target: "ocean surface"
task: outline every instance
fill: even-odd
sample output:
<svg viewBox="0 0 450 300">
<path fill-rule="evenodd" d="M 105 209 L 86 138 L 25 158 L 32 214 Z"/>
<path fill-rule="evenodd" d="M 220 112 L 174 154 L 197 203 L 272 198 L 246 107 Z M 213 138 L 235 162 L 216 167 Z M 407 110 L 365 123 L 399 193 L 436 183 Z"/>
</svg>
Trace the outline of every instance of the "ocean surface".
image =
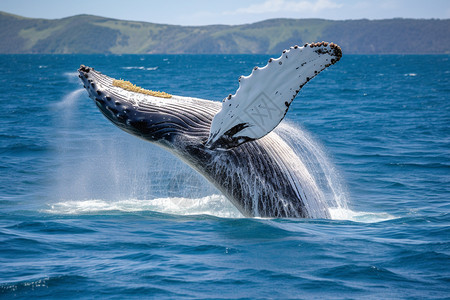
<svg viewBox="0 0 450 300">
<path fill-rule="evenodd" d="M 249 74 L 254 66 L 264 66 L 270 55 L 0 55 L 0 299 L 47 299 L 130 299 L 134 298 L 177 299 L 227 298 L 256 299 L 450 299 L 450 56 L 358 56 L 344 55 L 342 60 L 322 73 L 305 86 L 294 101 L 285 121 L 293 127 L 292 140 L 306 134 L 322 152 L 337 198 L 345 205 L 329 208 L 333 219 L 276 219 L 244 218 L 220 193 L 198 174 L 159 147 L 122 132 L 103 117 L 80 84 L 76 71 L 80 64 L 89 65 L 113 77 L 125 79 L 149 89 L 219 101 L 238 88 L 238 76 Z M 321 180 L 321 173 L 310 163 L 311 172 Z"/>
</svg>

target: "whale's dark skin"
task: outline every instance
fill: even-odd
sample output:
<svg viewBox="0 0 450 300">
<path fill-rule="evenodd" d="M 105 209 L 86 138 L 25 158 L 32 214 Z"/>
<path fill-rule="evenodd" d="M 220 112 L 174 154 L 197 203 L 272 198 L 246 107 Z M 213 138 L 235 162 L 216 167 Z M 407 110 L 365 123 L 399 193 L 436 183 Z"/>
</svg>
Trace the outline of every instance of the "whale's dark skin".
<svg viewBox="0 0 450 300">
<path fill-rule="evenodd" d="M 90 96 L 104 116 L 121 129 L 140 138 L 159 145 L 176 155 L 201 174 L 224 194 L 238 209 L 246 217 L 284 217 L 307 218 L 314 217 L 329 218 L 329 211 L 325 208 L 312 214 L 305 205 L 305 197 L 312 197 L 315 193 L 305 193 L 305 189 L 314 190 L 315 186 L 309 188 L 308 183 L 301 182 L 297 171 L 291 166 L 294 153 L 285 142 L 273 131 L 261 139 L 250 141 L 237 147 L 226 150 L 212 149 L 205 146 L 209 133 L 212 120 L 221 107 L 221 103 L 206 100 L 173 96 L 168 99 L 148 96 L 123 90 L 113 86 L 113 79 L 91 68 L 82 65 L 79 70 L 79 76 Z M 139 97 L 146 97 L 144 102 Z"/>
<path fill-rule="evenodd" d="M 122 130 L 146 140 L 160 145 L 176 155 L 204 176 L 220 190 L 239 210 L 244 216 L 277 217 L 298 217 L 305 218 L 309 217 L 302 200 L 298 197 L 294 186 L 287 184 L 279 185 L 280 182 L 289 182 L 288 176 L 267 151 L 266 146 L 262 145 L 267 139 L 256 140 L 227 151 L 219 150 L 210 150 L 204 146 L 209 134 L 209 127 L 213 117 L 220 109 L 220 103 L 197 99 L 193 99 L 189 107 L 177 105 L 183 101 L 173 101 L 173 99 L 160 99 L 168 104 L 164 107 L 149 106 L 135 107 L 125 98 L 118 94 L 109 93 L 107 89 L 112 87 L 112 79 L 97 72 L 91 68 L 82 66 L 79 70 L 80 76 L 90 96 L 105 117 Z M 252 187 L 244 186 L 241 178 L 251 178 Z M 286 208 L 281 198 L 290 203 Z M 259 191 L 254 202 L 255 190 Z"/>
</svg>

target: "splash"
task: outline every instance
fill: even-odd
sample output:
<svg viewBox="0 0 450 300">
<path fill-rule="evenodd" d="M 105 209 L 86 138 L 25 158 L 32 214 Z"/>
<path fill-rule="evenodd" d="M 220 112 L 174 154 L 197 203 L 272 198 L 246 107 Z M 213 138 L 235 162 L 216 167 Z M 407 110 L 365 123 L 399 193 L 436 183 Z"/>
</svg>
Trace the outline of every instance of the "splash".
<svg viewBox="0 0 450 300">
<path fill-rule="evenodd" d="M 329 211 L 331 209 L 348 210 L 348 195 L 342 179 L 333 163 L 332 164 L 322 147 L 307 131 L 296 125 L 291 124 L 287 122 L 283 122 L 276 130 L 276 133 L 292 148 L 296 155 L 306 167 L 319 189 L 318 202 L 326 206 Z M 334 216 L 330 213 L 332 218 Z"/>
<path fill-rule="evenodd" d="M 80 99 L 82 94 L 84 93 L 84 89 L 80 88 L 71 92 L 65 96 L 63 98 L 60 102 L 56 103 L 56 105 L 55 107 L 59 109 L 69 108 L 73 106 L 76 102 L 76 101 Z"/>
<path fill-rule="evenodd" d="M 130 206 L 143 210 L 150 210 L 178 214 L 209 214 L 223 217 L 240 215 L 235 207 L 228 202 L 224 196 L 217 202 L 219 192 L 206 179 L 169 153 L 150 143 L 140 140 L 120 131 L 112 131 L 109 136 L 104 136 L 104 129 L 90 125 L 85 133 L 79 130 L 73 135 L 71 128 L 83 126 L 74 106 L 84 90 L 78 89 L 65 96 L 56 106 L 63 109 L 58 116 L 56 132 L 60 135 L 57 158 L 58 164 L 55 173 L 56 182 L 55 193 L 56 199 L 54 206 L 63 210 L 65 203 L 75 211 L 83 211 L 83 204 L 94 209 L 96 204 L 114 210 L 114 205 L 118 205 L 118 211 Z M 283 121 L 275 131 L 290 147 L 289 155 L 307 171 L 301 173 L 300 182 L 312 181 L 317 188 L 310 190 L 306 188 L 302 192 L 311 203 L 307 204 L 311 211 L 317 211 L 310 216 L 320 218 L 320 211 L 326 210 L 333 219 L 337 216 L 331 210 L 347 210 L 347 197 L 338 173 L 319 144 L 304 130 Z M 209 202 L 210 206 L 205 205 Z"/>
<path fill-rule="evenodd" d="M 386 221 L 396 219 L 396 217 L 386 213 L 359 212 L 348 209 L 338 208 L 329 208 L 330 213 L 332 220 L 346 220 L 355 222 L 368 223 L 374 223 Z"/>
<path fill-rule="evenodd" d="M 138 201 L 148 201 L 158 199 L 202 199 L 208 196 L 221 194 L 213 187 L 199 174 L 168 152 L 155 145 L 136 138 L 114 128 L 106 136 L 103 119 L 93 118 L 98 124 L 92 124 L 89 113 L 74 107 L 84 92 L 84 89 L 77 89 L 64 96 L 53 108 L 58 110 L 55 118 L 54 134 L 52 138 L 55 150 L 52 188 L 52 193 L 56 203 L 97 199 L 110 203 L 119 202 L 125 199 L 140 199 Z M 203 202 L 191 201 L 192 205 Z"/>
<path fill-rule="evenodd" d="M 108 201 L 99 199 L 61 202 L 51 204 L 49 208 L 41 211 L 52 214 L 73 215 L 96 214 L 106 214 L 112 212 L 137 212 L 148 211 L 159 212 L 168 214 L 183 215 L 212 215 L 224 218 L 243 218 L 242 214 L 223 196 L 215 194 L 200 198 L 186 198 L 180 197 L 158 198 L 150 200 L 128 199 L 129 200 Z"/>
</svg>

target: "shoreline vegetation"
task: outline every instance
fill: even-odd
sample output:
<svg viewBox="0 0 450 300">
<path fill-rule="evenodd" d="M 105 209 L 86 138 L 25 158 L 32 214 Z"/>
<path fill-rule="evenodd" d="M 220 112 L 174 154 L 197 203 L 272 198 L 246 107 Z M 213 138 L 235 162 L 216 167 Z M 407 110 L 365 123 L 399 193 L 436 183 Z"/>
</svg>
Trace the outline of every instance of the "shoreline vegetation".
<svg viewBox="0 0 450 300">
<path fill-rule="evenodd" d="M 0 54 L 275 54 L 290 46 L 319 41 L 334 42 L 341 46 L 346 54 L 450 54 L 450 19 L 421 19 L 349 20 L 337 21 L 321 19 L 271 19 L 250 24 L 232 25 L 184 26 L 121 20 L 89 15 L 80 15 L 59 19 L 45 19 L 27 18 L 0 11 Z"/>
</svg>

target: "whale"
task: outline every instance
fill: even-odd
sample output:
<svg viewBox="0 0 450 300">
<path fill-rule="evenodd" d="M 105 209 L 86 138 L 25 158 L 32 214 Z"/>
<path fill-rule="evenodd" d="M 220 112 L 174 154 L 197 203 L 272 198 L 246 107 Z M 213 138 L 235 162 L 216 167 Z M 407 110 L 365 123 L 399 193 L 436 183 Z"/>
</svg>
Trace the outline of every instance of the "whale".
<svg viewBox="0 0 450 300">
<path fill-rule="evenodd" d="M 226 96 L 222 102 L 192 97 L 178 96 L 142 88 L 127 81 L 110 77 L 91 67 L 81 65 L 78 71 L 83 86 L 102 114 L 115 125 L 122 130 L 147 141 L 154 143 L 170 152 L 204 177 L 213 185 L 246 217 L 295 218 L 330 218 L 330 214 L 321 195 L 318 185 L 301 159 L 282 136 L 277 133 L 277 128 L 285 116 L 291 103 L 305 84 L 323 70 L 339 61 L 342 55 L 341 47 L 333 43 L 322 42 L 290 47 L 282 52 L 281 57 L 269 59 L 265 67 L 255 67 L 249 76 L 240 76 L 238 90 L 233 94 Z"/>
</svg>

